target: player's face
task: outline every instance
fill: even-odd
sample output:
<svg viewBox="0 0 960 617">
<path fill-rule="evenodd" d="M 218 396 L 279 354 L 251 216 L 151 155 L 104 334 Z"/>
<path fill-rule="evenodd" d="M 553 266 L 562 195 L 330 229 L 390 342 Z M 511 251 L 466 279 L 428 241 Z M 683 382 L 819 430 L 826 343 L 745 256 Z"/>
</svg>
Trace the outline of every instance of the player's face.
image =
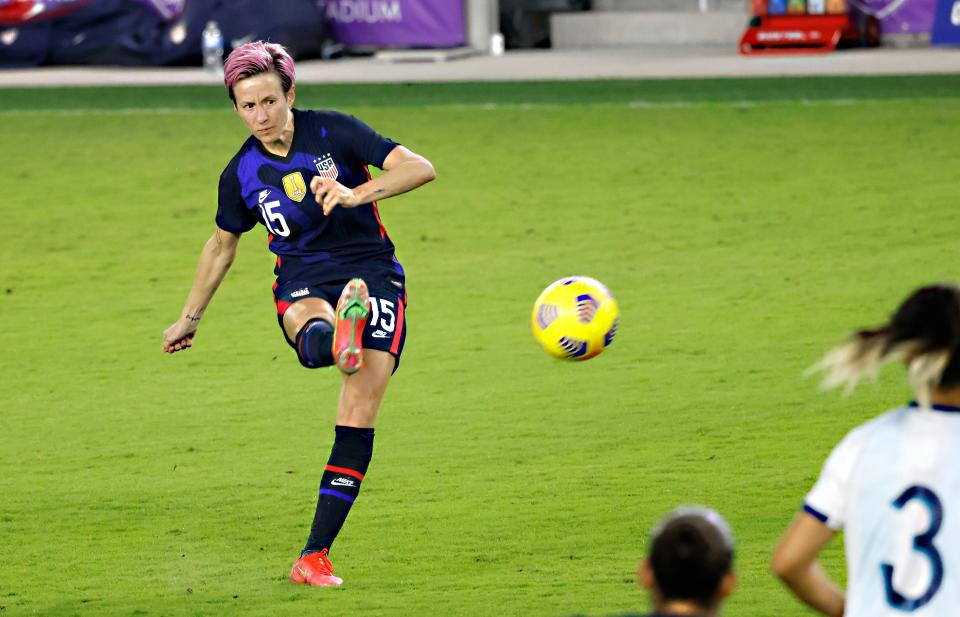
<svg viewBox="0 0 960 617">
<path fill-rule="evenodd" d="M 233 87 L 237 112 L 253 135 L 263 143 L 279 142 L 290 119 L 290 109 L 293 105 L 294 95 L 293 86 L 288 93 L 284 93 L 279 75 L 275 72 L 270 71 L 246 78 L 235 83 Z"/>
</svg>

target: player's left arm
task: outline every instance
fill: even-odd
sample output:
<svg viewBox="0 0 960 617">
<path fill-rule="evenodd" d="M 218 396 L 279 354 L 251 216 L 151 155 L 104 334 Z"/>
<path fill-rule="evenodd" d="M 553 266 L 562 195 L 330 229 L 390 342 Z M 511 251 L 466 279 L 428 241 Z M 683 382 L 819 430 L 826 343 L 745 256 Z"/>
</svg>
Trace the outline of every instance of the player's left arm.
<svg viewBox="0 0 960 617">
<path fill-rule="evenodd" d="M 785 583 L 798 598 L 820 613 L 829 617 L 842 617 L 844 613 L 844 593 L 829 577 L 817 561 L 817 557 L 835 535 L 835 531 L 807 512 L 799 512 L 781 539 L 773 554 L 772 563 L 773 572 Z"/>
<path fill-rule="evenodd" d="M 384 159 L 383 167 L 384 172 L 377 177 L 352 189 L 347 187 L 332 179 L 316 176 L 311 180 L 310 187 L 317 203 L 322 205 L 325 216 L 338 206 L 349 208 L 405 193 L 431 181 L 437 176 L 432 164 L 424 157 L 400 145 L 396 145 Z"/>
</svg>

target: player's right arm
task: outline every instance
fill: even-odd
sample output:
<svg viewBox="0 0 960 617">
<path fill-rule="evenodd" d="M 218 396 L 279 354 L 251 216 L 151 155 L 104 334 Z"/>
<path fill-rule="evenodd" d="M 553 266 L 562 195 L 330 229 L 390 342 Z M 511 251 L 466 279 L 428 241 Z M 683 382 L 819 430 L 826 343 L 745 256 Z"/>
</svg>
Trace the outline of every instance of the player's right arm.
<svg viewBox="0 0 960 617">
<path fill-rule="evenodd" d="M 782 580 L 798 598 L 820 613 L 829 617 L 842 617 L 844 613 L 845 598 L 843 592 L 830 578 L 817 561 L 817 557 L 835 535 L 835 531 L 806 512 L 799 512 L 781 539 L 773 554 L 772 568 L 776 576 Z"/>
<path fill-rule="evenodd" d="M 190 347 L 199 325 L 200 320 L 205 310 L 235 259 L 240 234 L 224 230 L 218 227 L 202 249 L 194 281 L 179 319 L 164 331 L 163 352 L 174 353 Z"/>
<path fill-rule="evenodd" d="M 831 617 L 840 617 L 844 614 L 845 594 L 817 562 L 817 557 L 846 522 L 855 468 L 864 444 L 870 434 L 869 424 L 853 430 L 834 448 L 824 465 L 818 480 L 805 498 L 803 510 L 797 514 L 784 534 L 774 552 L 771 565 L 774 572 L 798 598 L 822 614 Z"/>
</svg>

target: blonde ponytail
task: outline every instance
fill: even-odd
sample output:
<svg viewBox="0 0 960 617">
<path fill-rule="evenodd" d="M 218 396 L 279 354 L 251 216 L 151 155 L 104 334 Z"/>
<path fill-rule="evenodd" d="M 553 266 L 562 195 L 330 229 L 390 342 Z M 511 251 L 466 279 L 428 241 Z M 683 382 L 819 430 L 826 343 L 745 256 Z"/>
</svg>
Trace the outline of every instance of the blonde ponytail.
<svg viewBox="0 0 960 617">
<path fill-rule="evenodd" d="M 874 330 L 866 330 L 855 333 L 843 343 L 827 352 L 821 360 L 807 370 L 805 374 L 825 373 L 820 386 L 825 390 L 843 386 L 844 395 L 849 395 L 864 378 L 875 380 L 880 367 L 891 361 L 903 361 L 907 366 L 909 383 L 919 405 L 924 408 L 930 408 L 931 391 L 935 388 L 954 385 L 960 375 L 960 363 L 951 362 L 960 343 L 960 290 L 952 283 L 921 288 L 903 302 L 888 324 Z"/>
</svg>

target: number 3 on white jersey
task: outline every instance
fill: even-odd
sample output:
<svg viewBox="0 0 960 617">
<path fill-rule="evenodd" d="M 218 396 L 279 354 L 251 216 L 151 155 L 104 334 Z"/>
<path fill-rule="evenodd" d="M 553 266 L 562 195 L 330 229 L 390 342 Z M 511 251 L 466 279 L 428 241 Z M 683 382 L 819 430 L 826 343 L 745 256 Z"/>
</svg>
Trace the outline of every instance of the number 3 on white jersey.
<svg viewBox="0 0 960 617">
<path fill-rule="evenodd" d="M 916 499 L 928 508 L 930 515 L 930 524 L 926 531 L 913 537 L 913 549 L 926 556 L 930 563 L 931 579 L 925 591 L 917 597 L 908 598 L 896 589 L 893 584 L 894 566 L 885 562 L 880 565 L 883 576 L 887 602 L 894 608 L 907 612 L 915 611 L 930 602 L 940 588 L 943 580 L 944 567 L 941 555 L 932 542 L 939 531 L 943 521 L 943 510 L 941 500 L 931 489 L 920 485 L 913 485 L 900 494 L 892 503 L 893 507 L 900 510 L 909 502 Z"/>
<path fill-rule="evenodd" d="M 258 204 L 266 227 L 274 234 L 287 238 L 290 234 L 290 230 L 283 216 L 280 212 L 274 212 L 273 208 L 280 206 L 280 201 L 276 200 L 262 204 Z M 277 228 L 272 224 L 277 222 Z"/>
</svg>

